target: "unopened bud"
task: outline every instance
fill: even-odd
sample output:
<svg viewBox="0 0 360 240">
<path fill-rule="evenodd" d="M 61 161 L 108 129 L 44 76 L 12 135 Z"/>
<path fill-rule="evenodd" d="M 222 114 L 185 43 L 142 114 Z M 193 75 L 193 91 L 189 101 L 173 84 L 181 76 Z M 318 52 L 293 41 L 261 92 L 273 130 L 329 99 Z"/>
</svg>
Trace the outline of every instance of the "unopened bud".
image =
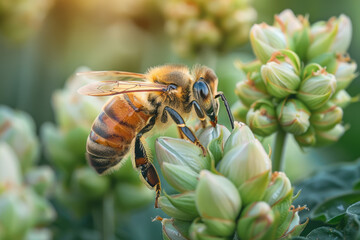
<svg viewBox="0 0 360 240">
<path fill-rule="evenodd" d="M 273 96 L 279 98 L 283 98 L 291 94 L 296 93 L 296 90 L 299 86 L 300 82 L 300 76 L 299 78 L 300 70 L 300 61 L 297 55 L 293 52 L 289 50 L 282 50 L 273 54 L 271 59 L 267 63 L 261 67 L 261 71 L 262 79 L 264 80 L 267 91 Z"/>
<path fill-rule="evenodd" d="M 256 139 L 250 128 L 245 124 L 241 122 L 234 122 L 234 129 L 229 137 L 226 142 L 224 148 L 224 153 L 226 153 L 230 151 L 230 150 L 234 148 L 238 148 L 238 146 L 243 146 L 248 143 L 253 141 Z"/>
<path fill-rule="evenodd" d="M 357 76 L 358 74 L 356 73 L 357 65 L 354 61 L 347 61 L 343 60 L 345 61 L 338 61 L 337 64 L 336 70 L 334 74 L 337 82 L 337 86 L 336 90 L 338 91 L 341 90 L 346 89 Z"/>
<path fill-rule="evenodd" d="M 250 33 L 250 40 L 253 50 L 255 54 L 261 62 L 266 63 L 270 58 L 272 54 L 278 50 L 287 48 L 287 40 L 285 34 L 279 29 L 275 27 L 270 26 L 264 23 L 260 24 L 256 24 L 251 28 Z"/>
<path fill-rule="evenodd" d="M 175 219 L 169 219 L 163 218 L 165 219 L 161 219 L 163 235 L 163 239 L 166 240 L 187 240 L 189 236 L 188 235 L 189 230 L 190 226 L 189 222 Z"/>
<path fill-rule="evenodd" d="M 316 129 L 323 130 L 327 130 L 332 129 L 336 125 L 341 122 L 343 116 L 343 112 L 342 108 L 339 107 L 329 101 L 324 105 L 320 108 L 312 112 L 310 120 L 312 126 Z"/>
<path fill-rule="evenodd" d="M 301 84 L 298 92 L 297 97 L 305 103 L 309 108 L 309 109 L 314 110 L 319 108 L 325 104 L 331 97 L 335 93 L 336 87 L 336 80 L 334 75 L 327 73 L 325 69 L 321 68 L 315 72 L 313 71 L 312 73 L 307 75 Z M 304 71 L 306 73 L 306 67 Z"/>
<path fill-rule="evenodd" d="M 300 101 L 296 99 L 290 99 L 282 101 L 277 107 L 277 114 L 279 123 L 284 130 L 295 135 L 300 135 L 306 132 L 310 125 L 310 112 L 306 106 Z"/>
<path fill-rule="evenodd" d="M 277 121 L 275 108 L 271 101 L 267 100 L 259 100 L 252 104 L 252 105 L 247 114 L 246 121 L 247 123 L 255 134 L 265 137 L 270 135 L 276 131 L 278 126 L 278 122 Z"/>
<path fill-rule="evenodd" d="M 343 109 L 347 107 L 352 101 L 352 99 L 350 95 L 344 90 L 340 90 L 339 92 L 335 93 L 335 94 L 331 99 L 332 102 Z"/>
<path fill-rule="evenodd" d="M 263 81 L 260 74 L 258 73 L 251 73 L 253 74 L 248 74 L 247 79 L 236 84 L 235 93 L 239 98 L 244 105 L 248 107 L 250 107 L 251 104 L 260 99 L 267 99 L 271 96 L 267 94 Z"/>
<path fill-rule="evenodd" d="M 237 227 L 237 232 L 239 236 L 242 240 L 249 240 L 253 239 L 260 240 L 265 240 L 271 238 L 274 232 L 275 228 L 274 226 L 275 218 L 274 214 L 269 205 L 265 202 L 255 202 L 244 209 L 239 220 Z"/>
<path fill-rule="evenodd" d="M 314 146 L 316 143 L 316 134 L 314 129 L 311 125 L 304 134 L 294 136 L 296 140 L 300 146 L 307 147 Z"/>
<path fill-rule="evenodd" d="M 343 125 L 339 124 L 338 123 L 335 127 L 329 130 L 322 131 L 320 130 L 316 130 L 316 140 L 317 138 L 316 146 L 323 146 L 331 144 L 337 142 L 342 136 L 345 133 L 346 129 Z"/>
<path fill-rule="evenodd" d="M 274 206 L 275 205 L 288 196 L 291 191 L 292 193 L 292 189 L 290 181 L 286 175 L 282 172 L 274 172 L 272 178 L 272 179 L 266 191 L 264 196 L 263 201 L 267 202 L 270 206 Z"/>
<path fill-rule="evenodd" d="M 51 189 L 55 183 L 55 174 L 53 170 L 48 166 L 39 166 L 39 167 L 32 169 L 28 172 L 26 174 L 26 182 L 32 186 L 33 188 L 39 195 L 44 196 L 49 193 L 52 189 Z"/>
<path fill-rule="evenodd" d="M 234 105 L 232 105 L 231 110 L 231 111 L 233 115 L 235 120 L 238 121 L 242 122 L 246 122 L 246 116 L 249 109 L 249 108 L 242 103 L 242 101 L 238 101 L 240 100 L 236 101 Z"/>
<path fill-rule="evenodd" d="M 238 191 L 234 185 L 226 178 L 222 176 L 214 174 L 206 170 L 201 171 L 198 185 L 196 189 L 196 205 L 202 219 L 207 226 L 210 234 L 213 234 L 214 236 L 229 237 L 233 235 L 236 226 L 235 221 L 241 209 L 241 199 Z"/>
<path fill-rule="evenodd" d="M 88 167 L 81 167 L 83 168 L 79 168 L 74 171 L 73 176 L 72 183 L 75 190 L 82 195 L 85 196 L 90 199 L 96 199 L 100 198 L 108 191 L 110 186 L 110 182 L 109 178 L 103 176 L 99 176 L 94 170 Z"/>
</svg>

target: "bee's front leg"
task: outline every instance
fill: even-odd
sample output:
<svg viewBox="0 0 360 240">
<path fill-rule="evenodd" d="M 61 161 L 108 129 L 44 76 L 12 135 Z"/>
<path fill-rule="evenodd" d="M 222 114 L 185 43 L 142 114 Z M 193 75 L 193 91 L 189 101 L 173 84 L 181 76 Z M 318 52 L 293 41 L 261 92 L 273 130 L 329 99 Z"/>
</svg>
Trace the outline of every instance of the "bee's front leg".
<svg viewBox="0 0 360 240">
<path fill-rule="evenodd" d="M 167 113 L 168 113 L 177 125 L 179 130 L 179 131 L 184 138 L 189 140 L 202 149 L 204 157 L 207 153 L 207 152 L 200 142 L 191 130 L 186 125 L 183 119 L 179 113 L 173 109 L 167 106 L 166 106 L 161 117 L 161 121 L 164 123 L 166 123 L 168 119 L 167 117 Z"/>
<path fill-rule="evenodd" d="M 207 122 L 205 116 L 205 115 L 199 104 L 196 100 L 193 100 L 186 108 L 185 112 L 190 112 L 192 108 L 193 107 L 200 121 L 200 123 L 195 126 L 195 131 L 196 131 L 201 128 L 205 128 L 207 124 Z"/>
<path fill-rule="evenodd" d="M 157 172 L 154 166 L 149 160 L 148 154 L 145 147 L 146 143 L 145 139 L 142 135 L 151 130 L 155 124 L 156 116 L 153 116 L 145 127 L 136 135 L 134 148 L 135 154 L 134 153 L 135 158 L 134 162 L 136 167 L 141 173 L 141 178 L 149 188 L 155 188 L 156 194 L 155 204 L 155 208 L 158 208 L 158 198 L 160 197 L 161 187 L 160 180 Z"/>
</svg>

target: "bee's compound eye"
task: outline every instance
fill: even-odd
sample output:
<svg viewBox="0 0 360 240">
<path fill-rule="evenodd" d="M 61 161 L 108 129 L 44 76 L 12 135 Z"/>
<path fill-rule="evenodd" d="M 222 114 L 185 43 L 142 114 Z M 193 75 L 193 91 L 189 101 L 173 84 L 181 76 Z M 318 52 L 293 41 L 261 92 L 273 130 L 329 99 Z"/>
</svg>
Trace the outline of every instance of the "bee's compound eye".
<svg viewBox="0 0 360 240">
<path fill-rule="evenodd" d="M 198 96 L 204 99 L 208 97 L 209 95 L 209 90 L 208 86 L 205 82 L 201 81 L 199 81 L 195 83 L 193 89 L 194 87 L 194 91 L 198 94 Z"/>
</svg>

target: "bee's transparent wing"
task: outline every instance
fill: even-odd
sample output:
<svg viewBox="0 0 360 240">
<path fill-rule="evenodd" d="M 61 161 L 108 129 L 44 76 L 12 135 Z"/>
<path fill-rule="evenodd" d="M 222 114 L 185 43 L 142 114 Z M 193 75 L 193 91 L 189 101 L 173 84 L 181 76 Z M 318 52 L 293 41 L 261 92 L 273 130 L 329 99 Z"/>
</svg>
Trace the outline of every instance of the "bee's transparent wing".
<svg viewBox="0 0 360 240">
<path fill-rule="evenodd" d="M 134 80 L 138 81 L 143 80 L 141 81 L 146 81 L 146 75 L 144 74 L 128 72 L 120 71 L 89 71 L 87 72 L 79 72 L 75 75 L 78 77 L 83 78 L 90 80 L 103 81 L 125 81 Z"/>
<path fill-rule="evenodd" d="M 166 91 L 167 86 L 166 85 L 149 82 L 133 81 L 126 82 L 122 81 L 97 81 L 84 86 L 79 89 L 78 93 L 85 95 L 96 96 L 107 96 L 119 94 L 138 92 L 161 92 Z"/>
</svg>

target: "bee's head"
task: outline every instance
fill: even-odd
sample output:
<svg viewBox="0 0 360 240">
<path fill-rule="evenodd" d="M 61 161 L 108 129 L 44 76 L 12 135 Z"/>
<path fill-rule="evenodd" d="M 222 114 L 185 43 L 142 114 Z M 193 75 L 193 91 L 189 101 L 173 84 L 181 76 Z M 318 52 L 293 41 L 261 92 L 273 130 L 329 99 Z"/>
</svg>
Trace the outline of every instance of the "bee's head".
<svg viewBox="0 0 360 240">
<path fill-rule="evenodd" d="M 209 117 L 211 124 L 215 127 L 217 123 L 217 118 L 219 107 L 219 102 L 215 99 L 215 95 L 217 92 L 217 83 L 218 79 L 214 72 L 210 68 L 204 67 L 198 67 L 194 70 L 196 81 L 193 85 L 193 92 L 195 100 L 199 103 L 200 106 L 208 117 Z"/>
</svg>

